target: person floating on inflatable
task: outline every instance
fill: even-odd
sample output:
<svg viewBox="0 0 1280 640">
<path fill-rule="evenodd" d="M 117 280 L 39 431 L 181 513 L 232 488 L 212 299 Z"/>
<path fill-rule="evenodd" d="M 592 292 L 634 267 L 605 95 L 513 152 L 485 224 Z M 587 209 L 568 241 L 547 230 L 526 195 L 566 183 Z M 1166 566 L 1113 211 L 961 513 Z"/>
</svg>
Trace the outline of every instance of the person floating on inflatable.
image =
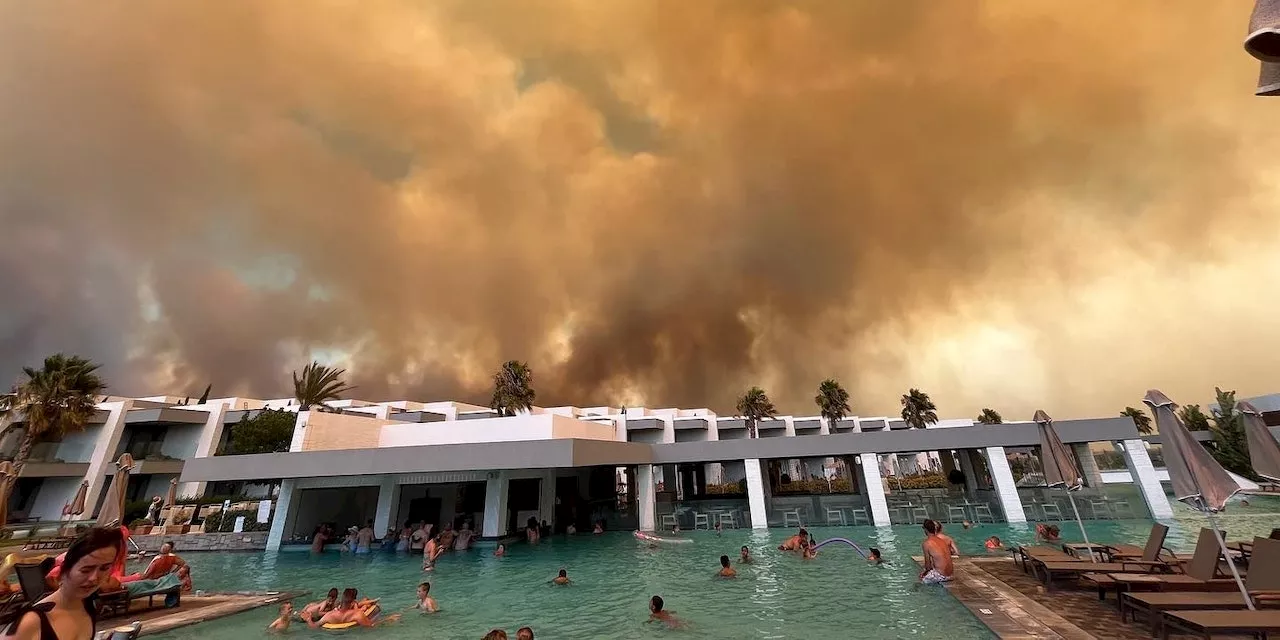
<svg viewBox="0 0 1280 640">
<path fill-rule="evenodd" d="M 342 594 L 342 599 L 338 604 L 337 608 L 316 619 L 307 611 L 303 611 L 302 618 L 311 628 L 342 629 L 357 626 L 371 627 L 376 625 L 374 619 L 379 611 L 377 600 L 358 600 L 358 591 L 353 588 L 346 588 Z"/>
</svg>

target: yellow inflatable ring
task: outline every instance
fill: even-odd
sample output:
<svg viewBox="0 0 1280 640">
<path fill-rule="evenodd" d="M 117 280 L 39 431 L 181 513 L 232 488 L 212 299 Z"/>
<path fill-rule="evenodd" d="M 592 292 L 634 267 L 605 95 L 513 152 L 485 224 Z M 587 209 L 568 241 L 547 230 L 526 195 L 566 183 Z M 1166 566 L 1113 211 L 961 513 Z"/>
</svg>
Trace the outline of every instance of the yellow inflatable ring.
<svg viewBox="0 0 1280 640">
<path fill-rule="evenodd" d="M 340 623 L 326 623 L 320 626 L 328 630 L 338 630 L 347 629 L 358 625 L 356 621 Z M 364 608 L 363 612 L 366 617 L 372 618 L 378 614 L 380 610 L 379 604 L 375 601 L 369 604 Z"/>
</svg>

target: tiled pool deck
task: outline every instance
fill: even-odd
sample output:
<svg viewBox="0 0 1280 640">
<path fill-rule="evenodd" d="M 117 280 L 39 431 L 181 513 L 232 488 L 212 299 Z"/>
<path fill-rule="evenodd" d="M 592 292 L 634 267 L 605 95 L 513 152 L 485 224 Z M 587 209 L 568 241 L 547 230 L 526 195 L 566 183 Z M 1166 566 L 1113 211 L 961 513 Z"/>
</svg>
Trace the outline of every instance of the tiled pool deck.
<svg viewBox="0 0 1280 640">
<path fill-rule="evenodd" d="M 1145 640 L 1150 638 L 1150 628 L 1143 622 L 1122 624 L 1114 598 L 1100 601 L 1095 590 L 1075 587 L 1064 583 L 1051 592 L 1046 591 L 1040 582 L 1017 567 L 1010 557 L 964 557 L 955 559 L 955 580 L 947 586 L 948 590 L 1002 640 L 1076 639 L 1123 640 Z M 916 563 L 922 563 L 922 558 L 915 557 Z"/>
<path fill-rule="evenodd" d="M 236 614 L 265 606 L 273 605 L 307 595 L 305 590 L 273 593 L 256 593 L 214 594 L 202 596 L 183 596 L 181 606 L 174 609 L 153 609 L 119 616 L 99 623 L 99 631 L 129 624 L 134 621 L 142 621 L 141 636 L 157 634 Z"/>
</svg>

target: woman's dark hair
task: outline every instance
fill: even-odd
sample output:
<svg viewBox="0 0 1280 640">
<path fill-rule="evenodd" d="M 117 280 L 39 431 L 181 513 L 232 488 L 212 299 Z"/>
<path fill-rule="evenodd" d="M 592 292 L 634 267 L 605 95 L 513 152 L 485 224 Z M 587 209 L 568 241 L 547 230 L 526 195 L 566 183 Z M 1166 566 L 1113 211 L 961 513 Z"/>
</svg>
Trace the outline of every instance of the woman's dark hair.
<svg viewBox="0 0 1280 640">
<path fill-rule="evenodd" d="M 118 552 L 125 540 L 119 528 L 94 527 L 73 541 L 67 551 L 62 564 L 63 573 L 70 572 L 75 565 L 85 557 L 101 549 L 110 548 Z"/>
</svg>

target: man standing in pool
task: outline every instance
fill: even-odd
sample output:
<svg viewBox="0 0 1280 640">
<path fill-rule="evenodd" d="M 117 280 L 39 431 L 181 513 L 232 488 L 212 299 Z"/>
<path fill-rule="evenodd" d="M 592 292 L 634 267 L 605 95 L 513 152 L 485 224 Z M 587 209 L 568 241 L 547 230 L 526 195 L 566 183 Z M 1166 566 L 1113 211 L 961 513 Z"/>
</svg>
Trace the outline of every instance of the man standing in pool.
<svg viewBox="0 0 1280 640">
<path fill-rule="evenodd" d="M 920 576 L 921 584 L 937 584 L 951 581 L 954 570 L 951 553 L 952 544 L 940 536 L 940 526 L 936 521 L 929 519 L 924 521 L 923 528 L 927 536 L 922 545 L 924 560 L 924 570 Z"/>
<path fill-rule="evenodd" d="M 736 572 L 730 565 L 730 558 L 726 555 L 722 555 L 720 558 L 720 563 L 721 567 L 717 573 L 717 577 L 726 578 L 732 578 L 737 576 Z"/>
<path fill-rule="evenodd" d="M 787 551 L 796 551 L 801 550 L 802 542 L 808 542 L 808 534 L 806 529 L 801 528 L 796 535 L 789 538 L 781 545 L 778 548 L 778 550 Z"/>
</svg>

